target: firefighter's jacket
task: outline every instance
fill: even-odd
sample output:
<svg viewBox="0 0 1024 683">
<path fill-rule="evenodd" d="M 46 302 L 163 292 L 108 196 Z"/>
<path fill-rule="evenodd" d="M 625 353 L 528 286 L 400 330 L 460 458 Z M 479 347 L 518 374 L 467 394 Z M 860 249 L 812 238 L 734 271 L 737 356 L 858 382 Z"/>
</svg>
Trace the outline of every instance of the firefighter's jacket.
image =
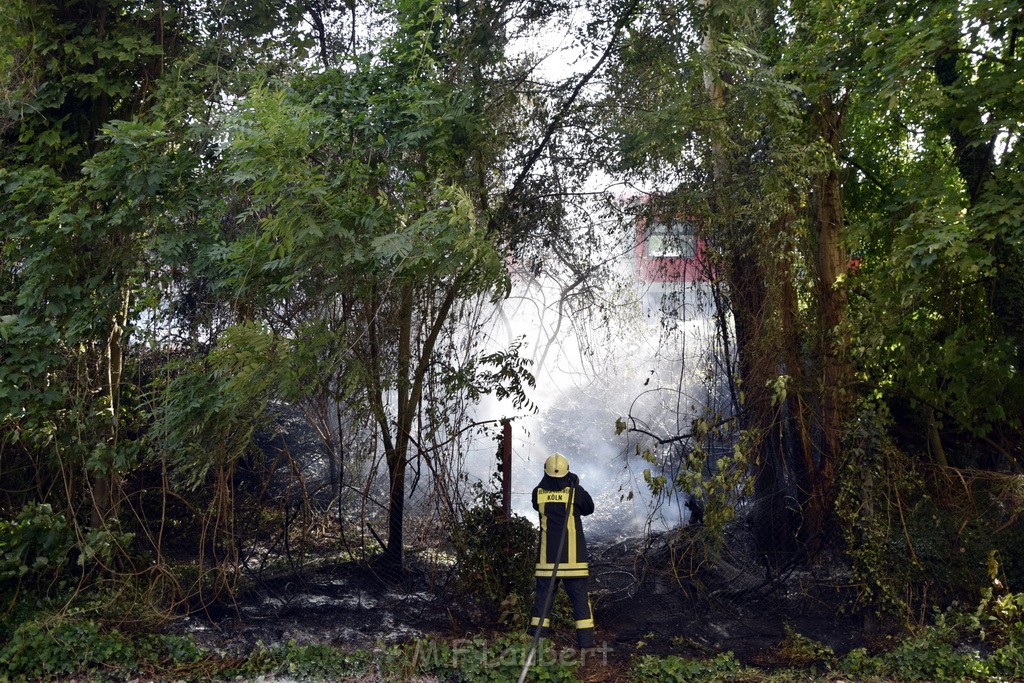
<svg viewBox="0 0 1024 683">
<path fill-rule="evenodd" d="M 579 485 L 577 475 L 571 473 L 557 479 L 546 474 L 532 493 L 532 505 L 540 515 L 539 554 L 534 575 L 541 577 L 549 577 L 553 575 L 557 558 L 557 576 L 564 578 L 588 577 L 588 556 L 581 517 L 590 514 L 595 510 L 592 496 Z M 565 538 L 560 559 L 556 557 L 563 528 L 565 532 Z M 570 497 L 572 501 L 571 514 L 567 515 Z"/>
</svg>

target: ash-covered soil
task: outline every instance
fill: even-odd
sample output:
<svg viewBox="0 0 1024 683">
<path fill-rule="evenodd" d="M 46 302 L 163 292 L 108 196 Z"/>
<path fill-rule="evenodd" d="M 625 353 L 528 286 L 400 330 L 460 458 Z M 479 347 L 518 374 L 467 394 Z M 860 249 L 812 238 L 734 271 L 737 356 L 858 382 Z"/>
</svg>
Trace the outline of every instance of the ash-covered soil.
<svg viewBox="0 0 1024 683">
<path fill-rule="evenodd" d="M 667 537 L 644 541 L 641 553 L 633 540 L 602 547 L 593 554 L 591 565 L 595 618 L 603 635 L 621 657 L 636 653 L 701 657 L 732 651 L 742 662 L 764 666 L 789 664 L 775 659 L 779 644 L 786 640 L 788 631 L 831 647 L 838 654 L 869 643 L 871 634 L 853 604 L 854 595 L 846 586 L 845 569 L 834 565 L 811 568 L 792 566 L 775 567 L 753 559 L 754 553 L 736 549 L 724 552 L 717 562 L 684 571 L 680 561 L 670 562 Z"/>
<path fill-rule="evenodd" d="M 592 544 L 591 591 L 599 642 L 604 643 L 609 661 L 622 663 L 635 654 L 680 655 L 700 658 L 731 650 L 742 662 L 771 667 L 778 650 L 789 630 L 829 646 L 839 654 L 869 642 L 862 621 L 850 608 L 851 596 L 839 587 L 844 584 L 839 568 L 773 570 L 755 561 L 742 561 L 736 553 L 685 578 L 666 561 L 668 540 L 647 538 Z M 508 632 L 510 627 L 499 622 L 497 610 L 482 610 L 471 597 L 456 593 L 453 568 L 427 571 L 413 566 L 399 577 L 364 564 L 351 563 L 322 566 L 289 576 L 259 581 L 234 603 L 191 616 L 177 626 L 206 646 L 233 655 L 244 655 L 260 642 L 267 646 L 292 641 L 302 644 L 322 643 L 349 649 L 406 641 L 425 636 L 448 638 L 486 637 Z M 555 647 L 573 647 L 573 633 L 562 628 L 549 634 Z"/>
</svg>

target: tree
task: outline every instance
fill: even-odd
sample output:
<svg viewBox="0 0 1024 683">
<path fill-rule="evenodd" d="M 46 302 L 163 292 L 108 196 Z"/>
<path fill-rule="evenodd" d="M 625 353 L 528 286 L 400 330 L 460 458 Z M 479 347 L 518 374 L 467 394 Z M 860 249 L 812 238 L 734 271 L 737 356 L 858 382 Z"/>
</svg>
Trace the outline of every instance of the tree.
<svg viewBox="0 0 1024 683">
<path fill-rule="evenodd" d="M 103 526 L 116 507 L 118 471 L 138 454 L 121 422 L 131 411 L 121 406 L 123 374 L 132 318 L 139 311 L 136 288 L 143 273 L 147 213 L 159 211 L 157 191 L 172 168 L 154 159 L 148 138 L 157 145 L 167 141 L 159 125 L 151 129 L 128 122 L 146 114 L 164 69 L 178 56 L 174 22 L 164 23 L 164 14 L 144 7 L 125 9 L 119 3 L 83 2 L 54 7 L 45 3 L 17 3 L 5 17 L 5 39 L 16 67 L 4 72 L 10 89 L 2 141 L 5 194 L 3 257 L 8 284 L 3 297 L 5 336 L 11 350 L 3 357 L 4 441 L 34 460 L 38 496 L 48 500 L 61 476 L 69 481 L 67 505 L 73 512 L 84 494 L 90 502 L 92 526 Z M 81 482 L 74 462 L 85 468 L 92 481 Z"/>
<path fill-rule="evenodd" d="M 223 170 L 242 210 L 231 216 L 241 232 L 224 248 L 218 287 L 230 292 L 247 321 L 248 332 L 232 335 L 234 352 L 225 355 L 237 370 L 246 349 L 269 335 L 258 378 L 284 363 L 277 395 L 302 401 L 331 386 L 331 400 L 344 400 L 374 418 L 389 474 L 388 534 L 382 562 L 389 567 L 402 567 L 407 468 L 413 457 L 429 457 L 428 440 L 451 425 L 423 403 L 429 383 L 448 387 L 455 392 L 505 390 L 528 376 L 512 354 L 480 357 L 467 366 L 450 358 L 461 338 L 457 325 L 463 305 L 481 296 L 502 295 L 508 278 L 502 258 L 502 235 L 487 227 L 487 213 L 502 179 L 492 175 L 505 148 L 499 132 L 511 119 L 497 113 L 515 94 L 483 62 L 470 59 L 486 40 L 492 60 L 500 37 L 473 22 L 496 22 L 497 14 L 448 15 L 440 2 L 409 2 L 396 5 L 394 30 L 369 54 L 349 59 L 344 67 L 292 81 L 292 88 L 270 85 L 250 93 L 232 127 Z M 490 361 L 511 371 L 492 385 L 474 379 Z"/>
<path fill-rule="evenodd" d="M 0 297 L 0 333 L 6 342 L 0 356 L 0 448 L 5 451 L 4 504 L 15 507 L 33 499 L 53 503 L 70 519 L 100 529 L 115 529 L 120 519 L 121 483 L 146 454 L 146 410 L 141 382 L 140 322 L 153 320 L 167 303 L 160 296 L 171 264 L 160 260 L 187 227 L 202 193 L 199 181 L 210 150 L 209 112 L 230 88 L 225 69 L 241 68 L 254 53 L 280 61 L 292 47 L 291 17 L 275 2 L 248 4 L 250 15 L 239 17 L 231 3 L 125 3 L 118 0 L 83 0 L 63 3 L 21 1 L 4 8 L 1 34 L 0 80 L 4 94 L 0 140 L 3 236 L 0 248 L 4 289 Z M 277 40 L 268 40 L 269 31 L 279 31 Z"/>
<path fill-rule="evenodd" d="M 611 90 L 603 102 L 613 169 L 637 175 L 662 173 L 677 182 L 664 211 L 700 213 L 708 239 L 721 256 L 720 272 L 736 329 L 739 420 L 759 437 L 752 461 L 765 521 L 783 515 L 784 497 L 798 491 L 802 513 L 798 526 L 786 521 L 784 536 L 799 530 L 811 553 L 825 540 L 845 449 L 843 436 L 858 400 L 878 395 L 898 410 L 901 403 L 922 406 L 926 449 L 939 464 L 947 463 L 937 426 L 953 422 L 957 433 L 983 439 L 1003 463 L 1009 458 L 1019 422 L 999 405 L 1020 406 L 1019 373 L 1011 369 L 1020 347 L 1015 322 L 1020 289 L 1006 258 L 1019 256 L 1020 235 L 1014 226 L 1020 193 L 1008 182 L 1018 157 L 1019 104 L 1011 84 L 1019 77 L 1019 14 L 1014 3 L 937 5 L 922 14 L 918 5 L 879 6 L 847 2 L 841 10 L 815 2 L 743 4 L 711 1 L 671 7 L 658 3 L 642 4 L 610 72 Z"/>
<path fill-rule="evenodd" d="M 860 181 L 848 187 L 848 203 L 859 227 L 856 236 L 863 266 L 858 289 L 858 322 L 863 328 L 859 351 L 865 359 L 865 379 L 882 390 L 902 424 L 901 439 L 937 463 L 997 467 L 1018 461 L 1013 445 L 1020 433 L 1021 380 L 1019 370 L 1020 269 L 1009 264 L 1020 257 L 1021 234 L 1016 226 L 1021 204 L 1020 186 L 1013 179 L 1019 166 L 1020 99 L 1016 87 L 1021 67 L 1019 8 L 1012 3 L 939 3 L 922 13 L 910 5 L 897 5 L 866 35 L 865 72 L 879 75 L 870 85 L 878 96 L 864 99 L 862 113 L 850 128 L 858 143 L 850 161 Z M 944 437 L 963 443 L 959 456 L 947 456 Z"/>
</svg>

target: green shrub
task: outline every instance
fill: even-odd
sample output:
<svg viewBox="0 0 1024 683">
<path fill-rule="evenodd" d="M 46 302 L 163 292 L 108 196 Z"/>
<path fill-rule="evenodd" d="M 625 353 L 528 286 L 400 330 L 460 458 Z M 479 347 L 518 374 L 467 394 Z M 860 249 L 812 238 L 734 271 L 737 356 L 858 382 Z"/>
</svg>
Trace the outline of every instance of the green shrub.
<svg viewBox="0 0 1024 683">
<path fill-rule="evenodd" d="M 1010 548 L 1024 548 L 1024 525 L 1015 518 L 1024 496 L 1019 477 L 987 472 L 952 471 L 923 463 L 920 457 L 900 451 L 887 435 L 887 418 L 871 410 L 862 411 L 847 435 L 849 456 L 835 503 L 855 584 L 861 586 L 861 599 L 882 616 L 906 625 L 916 623 L 934 607 L 971 602 L 994 578 L 986 570 L 993 553 L 1008 555 Z M 1024 562 L 1014 555 L 1007 560 L 1003 571 L 1009 579 L 1024 575 Z"/>
<path fill-rule="evenodd" d="M 13 520 L 0 520 L 0 589 L 19 581 L 30 581 L 52 573 L 67 561 L 68 555 L 75 542 L 74 534 L 63 515 L 55 514 L 49 504 L 28 503 Z"/>
<path fill-rule="evenodd" d="M 646 683 L 660 682 L 665 683 L 713 683 L 736 680 L 741 680 L 745 675 L 745 668 L 730 651 L 709 659 L 690 659 L 672 655 L 665 657 L 646 655 L 634 657 L 630 664 L 627 680 Z"/>
<path fill-rule="evenodd" d="M 1024 623 L 1019 622 L 1007 628 L 1004 632 L 1002 640 L 1003 644 L 988 657 L 987 662 L 991 673 L 1005 680 L 1024 680 Z"/>
<path fill-rule="evenodd" d="M 267 647 L 260 643 L 241 664 L 225 668 L 221 673 L 223 679 L 250 678 L 262 675 L 288 676 L 300 680 L 336 680 L 365 673 L 373 669 L 373 659 L 371 654 L 365 651 L 347 652 L 331 646 L 322 644 L 300 645 L 293 640 L 285 644 Z"/>
<path fill-rule="evenodd" d="M 204 654 L 191 639 L 181 636 L 152 634 L 139 637 L 114 629 L 106 630 L 98 623 L 90 619 L 76 620 L 53 615 L 26 621 L 15 629 L 13 635 L 0 651 L 0 680 L 51 680 L 58 677 L 103 670 L 134 671 L 153 671 L 199 661 Z"/>
<path fill-rule="evenodd" d="M 789 666 L 804 667 L 818 663 L 829 662 L 834 659 L 834 652 L 831 647 L 807 637 L 799 633 L 788 624 L 784 626 L 785 636 L 783 640 L 776 648 L 775 656 L 780 660 L 785 661 Z"/>
<path fill-rule="evenodd" d="M 981 640 L 999 644 L 1009 637 L 1015 637 L 1024 618 L 1024 593 L 1005 593 L 997 596 L 992 586 L 982 591 L 982 598 L 978 606 L 972 613 L 961 615 L 955 620 L 963 628 L 969 631 L 972 636 L 976 634 Z M 947 616 L 944 621 L 952 621 Z"/>
<path fill-rule="evenodd" d="M 1020 680 L 1024 674 L 1024 593 L 1006 593 L 994 595 L 998 583 L 982 592 L 982 598 L 975 611 L 955 616 L 943 615 L 942 622 L 952 622 L 959 627 L 962 639 L 976 638 L 990 647 L 996 648 L 985 660 L 990 674 L 1002 680 Z M 998 564 L 992 556 L 990 563 L 990 574 L 998 574 Z"/>
<path fill-rule="evenodd" d="M 506 636 L 491 640 L 482 639 L 448 641 L 431 639 L 421 639 L 405 645 L 379 646 L 373 650 L 346 652 L 327 645 L 298 645 L 294 642 L 270 647 L 258 646 L 242 663 L 222 668 L 217 677 L 228 680 L 239 678 L 248 679 L 263 675 L 286 676 L 300 681 L 315 680 L 338 680 L 353 677 L 376 676 L 383 680 L 398 681 L 432 676 L 453 683 L 494 683 L 517 680 L 528 652 L 530 641 L 524 636 Z M 579 653 L 571 649 L 558 651 L 548 647 L 539 651 L 527 680 L 560 683 L 574 683 L 579 664 Z"/>
<path fill-rule="evenodd" d="M 994 598 L 992 589 L 985 589 L 978 607 L 967 611 L 952 609 L 940 612 L 936 610 L 935 624 L 897 643 L 893 649 L 870 657 L 863 648 L 853 650 L 840 660 L 837 667 L 841 672 L 860 677 L 884 677 L 901 681 L 959 682 L 966 681 L 995 681 L 1018 680 L 1024 672 L 1024 623 L 1021 609 L 1024 605 L 1024 595 L 1008 593 Z M 990 573 L 995 574 L 999 566 L 993 562 L 990 566 Z"/>
<path fill-rule="evenodd" d="M 460 523 L 452 534 L 462 587 L 467 593 L 480 597 L 493 608 L 501 608 L 506 621 L 524 621 L 532 604 L 534 585 L 533 571 L 536 560 L 537 531 L 530 521 L 519 515 L 505 516 L 498 503 L 498 493 L 478 489 L 474 505 L 466 510 Z"/>
<path fill-rule="evenodd" d="M 884 667 L 884 663 L 879 659 L 871 656 L 868 652 L 866 648 L 860 647 L 852 650 L 845 655 L 838 663 L 836 668 L 840 671 L 849 675 L 865 678 L 880 676 Z"/>
<path fill-rule="evenodd" d="M 959 652 L 932 629 L 928 629 L 923 634 L 903 641 L 894 650 L 870 657 L 863 648 L 856 649 L 847 654 L 838 664 L 838 669 L 846 674 L 859 677 L 887 677 L 903 682 L 926 681 L 930 683 L 976 681 L 989 680 L 989 668 L 984 660 L 975 652 Z"/>
</svg>

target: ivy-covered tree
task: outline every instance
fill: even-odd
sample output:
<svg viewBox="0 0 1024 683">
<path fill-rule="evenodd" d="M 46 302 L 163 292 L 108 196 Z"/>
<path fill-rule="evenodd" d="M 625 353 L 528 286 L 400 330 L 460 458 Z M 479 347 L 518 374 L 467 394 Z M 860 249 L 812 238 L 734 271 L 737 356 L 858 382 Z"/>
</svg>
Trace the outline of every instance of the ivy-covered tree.
<svg viewBox="0 0 1024 683">
<path fill-rule="evenodd" d="M 661 211 L 699 214 L 709 243 L 721 259 L 718 268 L 736 333 L 739 424 L 758 436 L 751 456 L 760 517 L 769 523 L 758 536 L 777 548 L 776 538 L 800 535 L 811 552 L 826 539 L 841 466 L 848 454 L 842 437 L 859 398 L 880 397 L 900 412 L 900 430 L 919 420 L 924 426 L 910 442 L 947 464 L 937 426 L 988 444 L 990 467 L 1013 462 L 1020 429 L 1019 325 L 1014 325 L 1020 290 L 1007 258 L 1019 258 L 1020 236 L 1014 217 L 1022 204 L 1014 182 L 1019 136 L 1019 7 L 1013 2 L 933 5 L 923 13 L 918 5 L 845 4 L 841 10 L 815 2 L 745 4 L 713 0 L 675 5 L 641 3 L 610 72 L 611 90 L 603 101 L 611 169 L 630 174 L 658 176 L 677 183 Z M 802 515 L 793 518 L 783 509 L 789 496 L 796 498 Z M 979 461 L 960 457 L 955 465 Z"/>
<path fill-rule="evenodd" d="M 163 70 L 177 57 L 174 24 L 154 8 L 122 7 L 120 3 L 19 3 L 6 9 L 3 34 L 13 68 L 4 72 L 7 88 L 2 147 L 5 198 L 3 256 L 7 281 L 3 296 L 5 351 L 3 359 L 3 441 L 8 453 L 23 453 L 27 459 L 17 458 L 19 479 L 36 482 L 36 495 L 48 501 L 60 486 L 71 495 L 65 503 L 69 512 L 90 500 L 93 525 L 100 526 L 116 503 L 116 474 L 137 455 L 123 428 L 122 379 L 130 323 L 139 309 L 136 289 L 144 260 L 148 214 L 168 170 L 166 164 L 155 163 L 140 128 L 130 123 L 148 112 Z"/>
</svg>

